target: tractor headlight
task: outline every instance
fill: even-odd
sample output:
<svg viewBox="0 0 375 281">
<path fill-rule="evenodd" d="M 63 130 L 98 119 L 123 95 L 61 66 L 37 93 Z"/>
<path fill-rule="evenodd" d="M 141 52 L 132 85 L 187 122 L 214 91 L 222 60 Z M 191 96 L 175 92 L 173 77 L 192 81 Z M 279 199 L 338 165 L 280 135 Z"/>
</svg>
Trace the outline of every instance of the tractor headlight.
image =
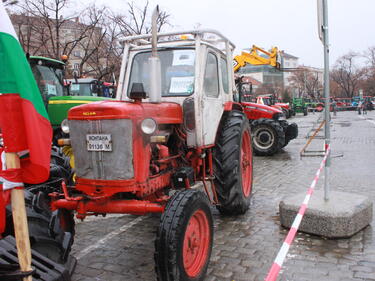
<svg viewBox="0 0 375 281">
<path fill-rule="evenodd" d="M 67 119 L 64 119 L 61 124 L 61 129 L 63 133 L 68 134 L 69 134 L 69 124 Z"/>
<path fill-rule="evenodd" d="M 145 118 L 141 123 L 141 129 L 144 134 L 149 135 L 153 134 L 156 130 L 157 126 L 157 124 L 155 120 L 151 118 Z"/>
</svg>

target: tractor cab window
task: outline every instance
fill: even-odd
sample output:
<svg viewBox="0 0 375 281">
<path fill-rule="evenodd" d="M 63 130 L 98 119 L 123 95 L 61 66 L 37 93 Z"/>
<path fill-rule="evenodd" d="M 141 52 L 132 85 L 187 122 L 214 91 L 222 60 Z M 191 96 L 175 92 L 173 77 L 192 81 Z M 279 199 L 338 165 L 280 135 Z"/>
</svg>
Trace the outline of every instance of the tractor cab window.
<svg viewBox="0 0 375 281">
<path fill-rule="evenodd" d="M 263 100 L 264 105 L 272 106 L 270 105 L 272 105 L 271 100 L 270 98 L 266 97 L 264 97 Z"/>
<path fill-rule="evenodd" d="M 203 88 L 206 96 L 213 97 L 218 97 L 219 93 L 219 86 L 218 67 L 218 63 L 217 58 L 214 53 L 209 52 L 207 56 L 205 71 L 204 78 L 204 83 Z"/>
<path fill-rule="evenodd" d="M 221 57 L 220 60 L 220 65 L 222 80 L 222 84 L 224 92 L 228 94 L 229 92 L 228 72 L 227 67 L 227 62 L 225 58 Z"/>
<path fill-rule="evenodd" d="M 96 84 L 90 83 L 72 83 L 70 86 L 70 95 L 75 96 L 98 96 L 98 88 Z"/>
<path fill-rule="evenodd" d="M 161 64 L 161 88 L 163 97 L 174 96 L 190 96 L 194 91 L 195 67 L 195 51 L 192 49 L 166 49 L 157 51 Z M 148 95 L 150 88 L 150 71 L 148 59 L 151 57 L 151 52 L 142 52 L 135 55 L 133 61 L 130 76 L 127 95 L 128 97 L 134 83 L 142 83 L 145 91 Z"/>
<path fill-rule="evenodd" d="M 44 102 L 47 103 L 50 97 L 59 96 L 64 96 L 64 89 L 62 81 L 63 81 L 63 70 L 61 69 L 50 66 L 37 63 L 31 65 L 32 70 L 39 89 L 42 95 Z"/>
</svg>

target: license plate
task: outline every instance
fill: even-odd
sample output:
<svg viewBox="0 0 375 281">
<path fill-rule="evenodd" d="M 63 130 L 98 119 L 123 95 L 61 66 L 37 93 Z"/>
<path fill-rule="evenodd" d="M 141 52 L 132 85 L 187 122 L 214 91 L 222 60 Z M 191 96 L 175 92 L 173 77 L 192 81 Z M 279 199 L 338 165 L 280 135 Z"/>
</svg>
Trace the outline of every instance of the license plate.
<svg viewBox="0 0 375 281">
<path fill-rule="evenodd" d="M 112 151 L 112 146 L 111 135 L 109 134 L 88 134 L 86 135 L 87 145 L 87 150 L 90 151 Z"/>
</svg>

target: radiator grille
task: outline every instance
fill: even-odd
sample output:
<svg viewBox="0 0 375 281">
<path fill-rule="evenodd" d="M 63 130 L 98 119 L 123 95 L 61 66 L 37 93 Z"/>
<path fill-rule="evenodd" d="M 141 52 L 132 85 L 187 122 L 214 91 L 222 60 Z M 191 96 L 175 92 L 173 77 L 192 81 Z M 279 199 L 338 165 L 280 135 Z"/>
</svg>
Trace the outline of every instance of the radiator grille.
<svg viewBox="0 0 375 281">
<path fill-rule="evenodd" d="M 132 142 L 132 122 L 128 119 L 111 119 L 109 120 L 69 120 L 70 135 L 74 156 L 76 173 L 78 177 L 88 179 L 115 180 L 124 180 L 134 178 Z M 112 142 L 112 151 L 88 151 L 86 136 L 88 134 L 110 134 Z"/>
</svg>

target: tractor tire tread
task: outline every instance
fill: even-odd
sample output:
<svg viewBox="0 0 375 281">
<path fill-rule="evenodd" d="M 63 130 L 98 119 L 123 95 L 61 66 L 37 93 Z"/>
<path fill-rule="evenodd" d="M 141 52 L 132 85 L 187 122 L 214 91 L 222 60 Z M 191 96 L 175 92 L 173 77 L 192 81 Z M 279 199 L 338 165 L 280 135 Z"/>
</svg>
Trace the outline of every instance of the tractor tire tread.
<svg viewBox="0 0 375 281">
<path fill-rule="evenodd" d="M 276 153 L 282 148 L 285 146 L 285 131 L 279 122 L 272 119 L 261 118 L 261 119 L 254 120 L 251 124 L 251 127 L 252 131 L 258 126 L 266 126 L 270 127 L 274 130 L 275 134 L 275 138 L 276 140 L 275 144 L 271 146 L 268 150 L 263 150 L 259 149 L 253 142 L 253 149 L 255 154 L 259 156 L 270 156 Z"/>
<path fill-rule="evenodd" d="M 177 262 L 178 240 L 180 236 L 176 234 L 184 230 L 183 225 L 186 207 L 188 207 L 189 203 L 199 199 L 204 201 L 208 208 L 210 204 L 205 194 L 198 190 L 189 189 L 179 192 L 172 197 L 167 204 L 165 211 L 161 218 L 155 241 L 155 252 L 154 256 L 155 262 L 155 270 L 158 281 L 163 281 L 184 280 L 186 279 L 176 279 L 176 275 L 179 272 Z M 203 279 L 208 266 L 208 261 L 201 273 Z M 212 233 L 211 248 L 212 246 L 213 236 L 212 215 L 211 216 L 211 235 Z M 204 280 L 202 279 L 193 279 L 196 280 Z"/>
<path fill-rule="evenodd" d="M 248 210 L 250 202 L 250 198 L 244 198 L 242 191 L 242 186 L 237 186 L 242 184 L 240 180 L 240 162 L 239 153 L 235 153 L 241 150 L 240 144 L 241 146 L 242 131 L 249 129 L 247 118 L 241 111 L 230 111 L 225 118 L 222 123 L 221 129 L 218 134 L 213 155 L 215 180 L 214 181 L 219 203 L 217 207 L 221 214 L 226 215 L 238 215 L 243 214 Z"/>
</svg>

